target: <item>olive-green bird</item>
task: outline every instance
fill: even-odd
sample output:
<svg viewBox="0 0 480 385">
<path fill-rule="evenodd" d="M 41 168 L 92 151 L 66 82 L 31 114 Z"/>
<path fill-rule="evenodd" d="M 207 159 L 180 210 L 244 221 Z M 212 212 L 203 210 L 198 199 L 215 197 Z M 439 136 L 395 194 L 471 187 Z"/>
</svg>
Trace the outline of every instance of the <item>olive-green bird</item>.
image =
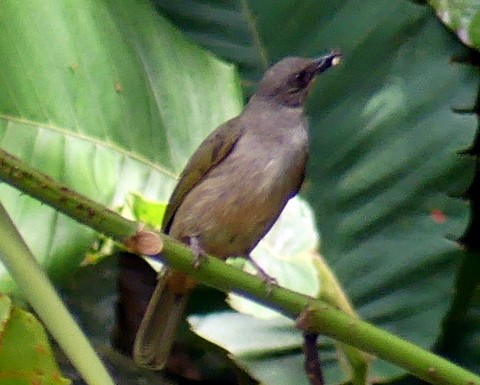
<svg viewBox="0 0 480 385">
<path fill-rule="evenodd" d="M 192 247 L 197 256 L 206 253 L 224 259 L 231 257 L 247 256 L 272 226 L 279 216 L 289 199 L 296 195 L 304 179 L 309 143 L 308 123 L 304 115 L 304 103 L 313 80 L 318 75 L 339 61 L 341 54 L 335 50 L 326 55 L 315 59 L 293 57 L 285 58 L 273 66 L 266 72 L 257 89 L 240 115 L 224 123 L 209 135 L 198 148 L 188 162 L 171 197 L 164 219 L 163 228 L 166 233 Z M 175 335 L 177 324 L 181 322 L 188 295 L 196 283 L 183 273 L 167 268 L 159 277 L 158 282 L 138 331 L 134 345 L 134 359 L 139 365 L 153 369 L 162 369 L 166 363 Z"/>
</svg>

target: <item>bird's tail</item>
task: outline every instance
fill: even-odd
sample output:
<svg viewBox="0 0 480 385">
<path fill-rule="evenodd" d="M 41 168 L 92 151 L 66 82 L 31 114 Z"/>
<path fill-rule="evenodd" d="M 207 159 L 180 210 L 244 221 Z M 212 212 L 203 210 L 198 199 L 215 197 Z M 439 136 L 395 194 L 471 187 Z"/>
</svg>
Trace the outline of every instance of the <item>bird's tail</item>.
<svg viewBox="0 0 480 385">
<path fill-rule="evenodd" d="M 166 268 L 163 274 L 159 275 L 157 286 L 150 300 L 146 311 L 141 323 L 135 339 L 133 352 L 134 360 L 138 365 L 155 370 L 161 370 L 165 365 L 175 338 L 176 331 L 178 324 L 182 321 L 185 308 L 190 292 L 194 285 L 193 281 L 182 273 Z"/>
</svg>

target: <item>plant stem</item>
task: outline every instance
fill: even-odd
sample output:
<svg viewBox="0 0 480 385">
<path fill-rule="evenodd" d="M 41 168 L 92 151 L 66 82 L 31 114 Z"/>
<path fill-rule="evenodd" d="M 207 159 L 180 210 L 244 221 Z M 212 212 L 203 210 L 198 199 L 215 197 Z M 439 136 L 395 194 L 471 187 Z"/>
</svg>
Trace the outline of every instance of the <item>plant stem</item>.
<svg viewBox="0 0 480 385">
<path fill-rule="evenodd" d="M 88 384 L 93 385 L 115 385 L 96 353 L 59 297 L 54 288 L 23 240 L 2 204 L 0 204 L 0 251 L 0 258 L 14 279 L 19 288 L 71 361 Z"/>
<path fill-rule="evenodd" d="M 174 268 L 184 272 L 207 285 L 223 291 L 232 291 L 273 308 L 292 318 L 307 313 L 308 330 L 329 336 L 348 345 L 355 347 L 399 366 L 416 376 L 435 385 L 480 385 L 480 378 L 474 374 L 413 344 L 399 338 L 363 321 L 356 319 L 321 300 L 317 300 L 280 287 L 272 287 L 256 276 L 251 275 L 212 257 L 206 257 L 205 261 L 197 268 L 193 268 L 194 257 L 186 246 L 162 234 L 164 245 L 161 258 Z M 120 241 L 135 234 L 137 229 L 136 224 L 123 218 L 107 209 L 75 193 L 23 163 L 16 158 L 0 150 L 0 179 L 31 195 L 96 230 Z"/>
<path fill-rule="evenodd" d="M 102 205 L 95 202 L 77 193 L 66 186 L 54 180 L 50 177 L 27 165 L 17 158 L 0 148 L 0 178 L 9 184 L 23 192 L 41 201 L 83 224 L 85 224 L 91 228 L 101 232 L 105 230 L 115 238 L 121 241 L 135 233 L 137 229 L 137 223 L 126 219 Z"/>
<path fill-rule="evenodd" d="M 439 385 L 480 385 L 480 377 L 434 354 L 366 322 L 353 317 L 333 307 L 325 302 L 279 287 L 270 288 L 263 282 L 258 277 L 239 271 L 215 258 L 210 258 L 196 270 L 191 268 L 193 261 L 189 253 L 185 255 L 186 248 L 182 245 L 167 241 L 164 248 L 166 261 L 177 269 L 187 272 L 194 278 L 208 285 L 223 291 L 233 291 L 275 309 L 289 317 L 295 318 L 302 313 L 308 312 L 308 331 L 315 331 L 351 346 L 369 353 L 403 368 L 412 374 L 432 384 Z"/>
</svg>

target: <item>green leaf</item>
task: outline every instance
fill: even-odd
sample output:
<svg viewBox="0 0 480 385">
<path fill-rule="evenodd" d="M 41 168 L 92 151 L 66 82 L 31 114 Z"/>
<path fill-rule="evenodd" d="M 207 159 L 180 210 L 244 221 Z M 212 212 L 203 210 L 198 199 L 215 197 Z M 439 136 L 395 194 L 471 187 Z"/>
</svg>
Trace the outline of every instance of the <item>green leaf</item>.
<svg viewBox="0 0 480 385">
<path fill-rule="evenodd" d="M 293 327 L 293 321 L 280 317 L 268 320 L 255 318 L 247 315 L 231 312 L 220 312 L 205 316 L 192 316 L 188 319 L 196 333 L 210 341 L 220 345 L 232 354 L 232 359 L 241 367 L 245 369 L 255 378 L 266 384 L 273 383 L 281 385 L 285 384 L 305 384 L 309 383 L 303 368 L 303 354 L 300 348 L 302 344 L 302 334 Z M 337 382 L 342 376 L 331 342 L 323 339 L 321 343 L 321 358 L 327 383 Z"/>
<path fill-rule="evenodd" d="M 236 63 L 243 75 L 243 85 L 252 90 L 254 85 L 253 81 L 259 78 L 258 68 L 266 69 L 268 63 L 268 55 L 258 33 L 257 22 L 248 1 L 232 1 L 227 3 L 220 0 L 210 0 L 206 2 L 201 0 L 164 1 L 158 0 L 152 0 L 161 14 L 166 16 L 176 24 L 185 34 L 188 38 L 229 61 Z M 264 3 L 273 11 L 279 6 L 277 1 L 275 5 Z"/>
<path fill-rule="evenodd" d="M 122 204 L 127 193 L 140 190 L 148 199 L 166 200 L 188 156 L 204 137 L 219 124 L 238 113 L 241 103 L 241 96 L 233 66 L 225 64 L 188 41 L 162 17 L 156 14 L 148 1 L 102 1 L 90 0 L 80 3 L 36 0 L 28 3 L 9 1 L 2 5 L 0 28 L 0 146 L 13 153 L 76 190 L 100 202 L 116 206 Z M 93 232 L 6 186 L 1 186 L 2 200 L 31 248 L 55 278 L 64 277 L 78 265 L 94 236 Z"/>
<path fill-rule="evenodd" d="M 0 203 L 0 259 L 13 278 L 25 300 L 29 303 L 57 343 L 63 350 L 65 354 L 81 375 L 85 382 L 90 385 L 112 385 L 113 381 L 102 363 L 76 322 L 63 303 L 55 289 L 24 242 L 3 206 Z M 19 342 L 16 339 L 13 343 Z"/>
<path fill-rule="evenodd" d="M 53 385 L 68 384 L 72 382 L 62 376 L 56 363 L 46 334 L 43 328 L 33 315 L 12 305 L 7 296 L 0 294 L 0 311 L 1 317 L 0 328 L 0 339 L 2 343 L 0 347 L 0 382 L 5 385 L 30 385 L 34 383 L 41 385 Z"/>
<path fill-rule="evenodd" d="M 10 317 L 12 306 L 10 298 L 8 296 L 0 294 L 0 333 L 3 333 L 7 324 L 8 320 Z"/>
<path fill-rule="evenodd" d="M 322 235 L 322 250 L 364 318 L 424 346 L 431 347 L 441 331 L 441 323 L 451 301 L 455 268 L 464 254 L 454 240 L 462 234 L 468 221 L 468 205 L 451 195 L 460 195 L 471 181 L 472 161 L 459 153 L 473 141 L 476 121 L 474 115 L 452 113 L 452 107 L 472 107 L 479 77 L 473 68 L 451 62 L 451 57 L 465 53 L 460 44 L 448 35 L 425 7 L 403 2 L 355 1 L 313 1 L 249 2 L 187 1 L 164 2 L 179 19 L 186 16 L 189 36 L 230 57 L 239 56 L 247 80 L 258 79 L 266 64 L 289 54 L 314 55 L 328 47 L 340 47 L 345 55 L 344 65 L 324 75 L 312 95 L 308 109 L 312 130 L 311 162 L 304 194 L 313 203 Z M 173 176 L 208 128 L 203 125 L 186 125 L 184 121 L 205 110 L 207 119 L 219 118 L 216 124 L 239 111 L 238 97 L 233 99 L 234 107 L 222 116 L 215 115 L 231 89 L 219 96 L 219 89 L 233 78 L 231 70 L 211 59 L 213 70 L 207 73 L 188 72 L 188 77 L 174 77 L 177 68 L 193 66 L 178 49 L 205 54 L 180 38 L 170 38 L 171 25 L 153 15 L 148 4 L 120 1 L 87 2 L 65 6 L 59 0 L 43 3 L 38 0 L 25 5 L 16 1 L 5 3 L 0 26 L 0 61 L 4 75 L 0 79 L 0 143 L 62 180 L 99 201 L 120 204 L 127 191 L 140 190 L 151 199 L 165 199 L 174 184 Z M 93 235 L 77 232 L 75 240 L 66 235 L 79 230 L 69 221 L 25 199 L 18 204 L 18 192 L 2 187 L 1 196 L 11 202 L 9 209 L 40 255 L 60 255 L 77 256 Z M 244 367 L 255 372 L 258 378 L 269 375 L 273 365 L 286 377 L 295 373 L 282 359 L 266 358 L 266 366 L 245 361 Z M 188 107 L 180 110 L 179 124 L 173 126 L 178 99 L 171 95 L 189 89 Z M 377 380 L 404 372 L 382 364 L 371 373 Z M 199 90 L 187 87 L 192 77 L 209 80 L 208 86 Z M 38 229 L 39 222 L 57 236 L 46 237 Z M 150 57 L 160 51 L 163 59 L 151 64 Z M 207 7 L 208 11 L 198 12 L 192 5 Z M 301 359 L 298 355 L 296 373 L 301 371 Z M 158 105 L 170 106 L 157 114 Z M 159 62 L 167 61 L 166 70 Z M 168 69 L 168 76 L 158 77 Z"/>
<path fill-rule="evenodd" d="M 150 225 L 157 229 L 160 229 L 162 224 L 163 219 L 167 206 L 167 202 L 161 202 L 150 200 L 144 197 L 137 193 L 131 193 L 131 207 L 135 220 L 139 221 L 146 224 Z"/>
<path fill-rule="evenodd" d="M 428 2 L 435 11 L 438 16 L 450 29 L 454 31 L 459 39 L 466 45 L 479 51 L 480 49 L 480 8 L 476 0 L 429 0 Z"/>
<path fill-rule="evenodd" d="M 229 12 L 232 27 L 245 32 L 245 26 L 251 27 L 250 47 L 255 54 L 266 53 L 269 63 L 288 55 L 314 56 L 326 48 L 339 47 L 344 54 L 343 64 L 321 77 L 310 99 L 308 107 L 312 136 L 310 165 L 303 193 L 313 205 L 322 237 L 322 253 L 333 269 L 362 317 L 424 347 L 432 347 L 441 332 L 442 321 L 452 300 L 456 269 L 465 253 L 456 241 L 466 229 L 469 217 L 468 204 L 460 199 L 471 181 L 474 165 L 472 159 L 462 154 L 473 142 L 477 121 L 475 115 L 454 113 L 453 108 L 469 109 L 473 107 L 480 78 L 475 68 L 453 62 L 451 58 L 467 54 L 466 50 L 444 30 L 426 7 L 407 2 L 365 1 L 360 8 L 357 1 L 305 1 L 300 4 L 291 0 L 273 3 L 253 1 L 242 3 L 247 11 L 215 1 L 209 1 L 210 12 L 195 16 L 188 11 L 203 2 L 197 0 L 186 0 L 181 6 L 159 5 L 192 38 L 226 57 L 231 57 L 241 38 L 220 33 L 222 19 L 219 15 Z M 376 379 L 390 378 L 404 372 L 377 360 L 371 374 Z M 256 77 L 250 70 L 244 72 L 245 78 L 259 77 L 264 68 L 258 64 Z M 256 378 L 269 378 L 268 369 L 261 373 L 255 365 Z M 281 367 L 286 361 L 273 359 L 269 364 Z M 222 49 L 215 49 L 215 38 Z"/>
</svg>

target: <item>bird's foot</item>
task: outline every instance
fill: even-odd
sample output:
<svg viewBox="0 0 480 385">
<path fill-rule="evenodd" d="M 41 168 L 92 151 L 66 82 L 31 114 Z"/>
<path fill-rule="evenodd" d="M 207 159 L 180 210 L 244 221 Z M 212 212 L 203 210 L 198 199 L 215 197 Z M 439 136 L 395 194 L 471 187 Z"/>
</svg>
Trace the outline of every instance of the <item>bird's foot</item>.
<svg viewBox="0 0 480 385">
<path fill-rule="evenodd" d="M 262 267 L 258 265 L 254 259 L 250 256 L 249 255 L 248 260 L 251 264 L 256 270 L 257 271 L 257 275 L 268 285 L 268 289 L 270 292 L 273 286 L 278 284 L 278 282 L 275 278 L 268 275 Z"/>
<path fill-rule="evenodd" d="M 193 267 L 195 268 L 199 268 L 201 264 L 205 262 L 207 258 L 207 254 L 203 248 L 202 247 L 199 238 L 195 236 L 191 236 L 188 240 L 189 245 L 192 251 L 194 258 Z"/>
</svg>

